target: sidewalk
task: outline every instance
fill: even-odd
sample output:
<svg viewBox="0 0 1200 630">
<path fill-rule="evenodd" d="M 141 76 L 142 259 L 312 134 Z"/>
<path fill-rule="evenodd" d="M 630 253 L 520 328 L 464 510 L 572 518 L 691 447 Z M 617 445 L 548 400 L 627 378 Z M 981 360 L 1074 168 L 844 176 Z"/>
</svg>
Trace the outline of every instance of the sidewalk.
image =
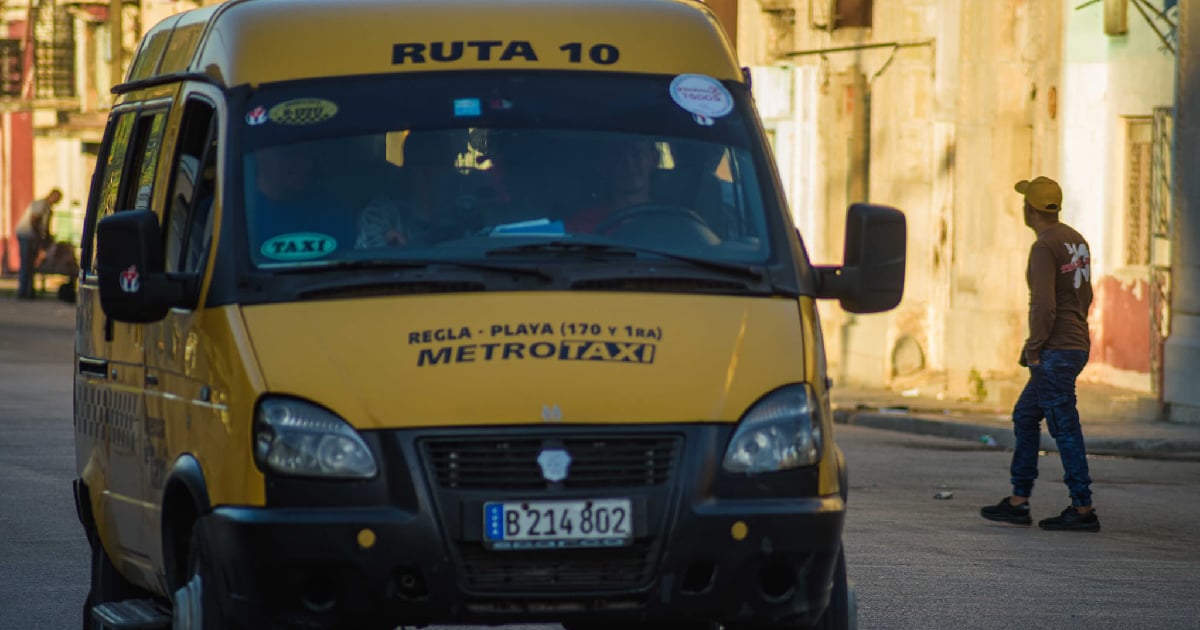
<svg viewBox="0 0 1200 630">
<path fill-rule="evenodd" d="M 68 280 L 65 276 L 50 274 L 39 274 L 34 275 L 33 284 L 38 299 L 57 300 L 57 288 Z M 0 275 L 0 299 L 15 299 L 18 285 L 18 280 L 15 274 Z"/>
<path fill-rule="evenodd" d="M 843 386 L 835 386 L 831 392 L 835 423 L 951 438 L 974 442 L 982 448 L 1011 449 L 1014 441 L 1009 410 L 965 401 L 938 400 L 930 396 L 908 395 L 884 389 Z M 1093 383 L 1080 382 L 1077 387 L 1083 432 L 1089 454 L 1161 459 L 1180 459 L 1200 461 L 1200 424 L 1176 424 L 1155 419 L 1155 401 L 1146 395 Z M 1056 445 L 1043 425 L 1041 449 L 1056 452 Z"/>
</svg>

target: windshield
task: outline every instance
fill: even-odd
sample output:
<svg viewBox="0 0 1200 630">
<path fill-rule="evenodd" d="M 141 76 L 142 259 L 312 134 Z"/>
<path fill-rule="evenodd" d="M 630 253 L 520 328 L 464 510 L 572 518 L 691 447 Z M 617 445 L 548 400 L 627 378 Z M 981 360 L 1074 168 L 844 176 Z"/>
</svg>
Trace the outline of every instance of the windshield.
<svg viewBox="0 0 1200 630">
<path fill-rule="evenodd" d="M 587 260 L 603 261 L 601 253 L 627 247 L 639 257 L 669 256 L 741 264 L 764 264 L 772 258 L 760 161 L 755 161 L 753 116 L 747 111 L 748 97 L 704 76 L 697 80 L 719 107 L 692 104 L 673 78 L 492 72 L 280 85 L 257 90 L 247 101 L 241 156 L 245 228 L 252 262 L 259 268 L 334 266 L 352 262 L 463 261 L 514 255 L 543 256 L 573 251 L 563 242 L 612 246 L 588 249 Z"/>
</svg>

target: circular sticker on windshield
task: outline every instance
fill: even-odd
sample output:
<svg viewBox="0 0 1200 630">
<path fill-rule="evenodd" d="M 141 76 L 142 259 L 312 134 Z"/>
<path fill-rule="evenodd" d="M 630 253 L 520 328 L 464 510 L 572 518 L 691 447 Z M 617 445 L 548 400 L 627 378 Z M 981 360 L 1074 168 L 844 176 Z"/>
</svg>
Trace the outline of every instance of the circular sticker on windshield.
<svg viewBox="0 0 1200 630">
<path fill-rule="evenodd" d="M 296 126 L 315 124 L 332 118 L 338 111 L 338 106 L 334 103 L 325 99 L 313 98 L 300 98 L 282 102 L 270 108 L 267 117 L 273 123 Z"/>
<path fill-rule="evenodd" d="M 707 118 L 719 118 L 727 115 L 733 110 L 733 96 L 717 79 L 705 75 L 691 74 L 683 74 L 674 78 L 670 86 L 671 98 L 684 110 L 694 115 Z"/>
<path fill-rule="evenodd" d="M 337 248 L 337 241 L 333 237 L 318 233 L 290 233 L 276 236 L 264 242 L 260 248 L 260 253 L 267 258 L 280 261 L 295 261 L 319 258 L 334 252 Z"/>
</svg>

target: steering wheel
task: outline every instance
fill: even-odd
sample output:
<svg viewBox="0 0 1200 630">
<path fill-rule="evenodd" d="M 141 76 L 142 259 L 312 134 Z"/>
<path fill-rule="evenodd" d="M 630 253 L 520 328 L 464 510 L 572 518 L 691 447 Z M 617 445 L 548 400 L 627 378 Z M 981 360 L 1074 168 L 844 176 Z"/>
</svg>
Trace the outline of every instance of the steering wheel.
<svg viewBox="0 0 1200 630">
<path fill-rule="evenodd" d="M 617 227 L 632 221 L 642 220 L 654 217 L 670 220 L 681 220 L 690 224 L 693 230 L 702 234 L 704 239 L 716 244 L 720 240 L 701 216 L 694 211 L 680 206 L 654 203 L 633 205 L 622 210 L 598 224 L 593 231 L 597 233 L 607 233 Z"/>
</svg>

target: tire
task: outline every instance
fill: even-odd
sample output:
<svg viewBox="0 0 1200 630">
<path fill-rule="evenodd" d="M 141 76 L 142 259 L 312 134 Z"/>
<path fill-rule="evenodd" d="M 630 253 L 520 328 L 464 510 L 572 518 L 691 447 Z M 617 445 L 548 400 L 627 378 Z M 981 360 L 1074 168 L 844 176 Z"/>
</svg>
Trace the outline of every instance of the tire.
<svg viewBox="0 0 1200 630">
<path fill-rule="evenodd" d="M 147 592 L 129 582 L 118 571 L 105 550 L 96 531 L 90 531 L 88 535 L 91 551 L 90 588 L 82 609 L 82 630 L 91 630 L 94 626 L 91 617 L 91 611 L 94 606 L 109 602 L 151 597 Z"/>
<path fill-rule="evenodd" d="M 856 626 L 856 614 L 854 602 L 847 575 L 844 548 L 839 550 L 833 578 L 833 585 L 828 606 L 813 628 L 817 630 L 854 630 Z"/>
<path fill-rule="evenodd" d="M 829 603 L 819 619 L 812 626 L 786 622 L 768 623 L 738 623 L 727 627 L 733 630 L 856 630 L 857 626 L 855 601 L 848 580 L 845 562 L 844 548 L 840 548 L 836 561 Z"/>
<path fill-rule="evenodd" d="M 220 608 L 220 582 L 215 577 L 210 540 L 202 519 L 193 524 L 189 545 L 187 578 L 184 584 L 172 594 L 172 630 L 232 630 L 238 626 L 222 615 Z"/>
</svg>

